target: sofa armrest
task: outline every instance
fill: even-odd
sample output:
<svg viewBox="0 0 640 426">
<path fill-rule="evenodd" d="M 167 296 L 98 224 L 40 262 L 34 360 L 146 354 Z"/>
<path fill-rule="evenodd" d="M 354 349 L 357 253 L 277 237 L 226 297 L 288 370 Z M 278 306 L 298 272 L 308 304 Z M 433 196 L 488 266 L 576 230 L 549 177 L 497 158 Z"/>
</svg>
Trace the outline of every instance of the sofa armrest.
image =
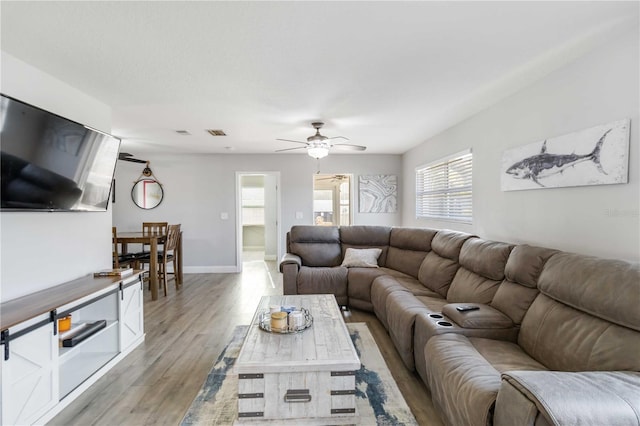
<svg viewBox="0 0 640 426">
<path fill-rule="evenodd" d="M 442 309 L 442 313 L 461 327 L 471 329 L 502 329 L 511 328 L 515 326 L 513 322 L 508 316 L 496 309 L 485 304 L 473 303 L 453 303 L 445 305 Z M 460 312 L 457 307 L 474 306 L 477 310 L 472 310 Z"/>
<path fill-rule="evenodd" d="M 504 426 L 518 424 L 543 425 L 566 425 L 570 424 L 593 425 L 613 424 L 618 425 L 640 425 L 640 372 L 604 372 L 511 371 L 502 375 L 501 387 L 497 397 L 494 415 L 494 426 Z"/>
<path fill-rule="evenodd" d="M 285 253 L 282 258 L 279 265 L 280 271 L 280 272 L 284 273 L 284 265 L 291 264 L 296 264 L 298 269 L 302 266 L 302 262 L 300 257 L 294 254 L 290 253 Z"/>
<path fill-rule="evenodd" d="M 298 294 L 297 285 L 297 276 L 302 263 L 300 257 L 294 254 L 286 253 L 282 258 L 279 266 L 281 274 L 283 272 L 283 294 L 288 295 L 293 295 Z"/>
</svg>

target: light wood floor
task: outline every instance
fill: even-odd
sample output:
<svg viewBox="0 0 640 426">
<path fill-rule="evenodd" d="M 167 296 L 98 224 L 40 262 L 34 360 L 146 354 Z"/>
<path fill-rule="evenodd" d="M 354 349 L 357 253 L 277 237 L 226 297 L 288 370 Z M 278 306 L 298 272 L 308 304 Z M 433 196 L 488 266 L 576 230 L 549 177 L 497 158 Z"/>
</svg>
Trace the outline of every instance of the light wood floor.
<svg viewBox="0 0 640 426">
<path fill-rule="evenodd" d="M 229 340 L 234 326 L 249 323 L 261 296 L 282 293 L 282 275 L 276 271 L 276 262 L 245 261 L 241 274 L 187 274 L 182 289 L 177 292 L 169 282 L 169 295 L 151 302 L 149 292 L 145 292 L 145 342 L 92 386 L 49 423 L 53 425 L 138 425 L 157 424 L 178 425 L 203 383 L 213 363 Z M 429 393 L 417 375 L 406 370 L 396 352 L 385 329 L 371 313 L 353 310 L 345 314 L 345 321 L 367 323 L 398 385 L 420 425 L 441 426 L 441 421 L 434 412 Z"/>
</svg>

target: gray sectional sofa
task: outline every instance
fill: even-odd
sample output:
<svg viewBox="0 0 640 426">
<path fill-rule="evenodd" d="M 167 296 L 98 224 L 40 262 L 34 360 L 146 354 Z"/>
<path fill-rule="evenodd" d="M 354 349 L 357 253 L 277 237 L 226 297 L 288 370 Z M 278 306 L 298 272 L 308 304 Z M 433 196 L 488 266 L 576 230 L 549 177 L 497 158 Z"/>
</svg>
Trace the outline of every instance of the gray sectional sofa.
<svg viewBox="0 0 640 426">
<path fill-rule="evenodd" d="M 280 262 L 285 294 L 333 293 L 340 305 L 373 312 L 385 327 L 406 367 L 416 371 L 430 390 L 434 405 L 447 425 L 536 425 L 559 424 L 604 425 L 640 425 L 640 266 L 622 261 L 602 259 L 522 244 L 518 245 L 486 240 L 473 235 L 447 230 L 369 226 L 330 227 L 318 226 L 294 226 L 287 236 L 287 253 Z M 377 265 L 359 264 L 359 257 L 368 258 L 377 254 Z M 474 306 L 474 311 L 459 311 L 461 306 Z"/>
</svg>

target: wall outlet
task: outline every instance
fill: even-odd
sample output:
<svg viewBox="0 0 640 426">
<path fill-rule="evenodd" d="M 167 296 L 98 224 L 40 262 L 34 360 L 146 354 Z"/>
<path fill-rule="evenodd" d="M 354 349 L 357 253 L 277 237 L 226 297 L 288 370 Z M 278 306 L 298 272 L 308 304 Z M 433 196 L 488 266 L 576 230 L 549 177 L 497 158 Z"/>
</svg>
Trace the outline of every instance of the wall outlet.
<svg viewBox="0 0 640 426">
<path fill-rule="evenodd" d="M 295 218 L 298 219 L 303 219 L 303 212 L 298 211 L 298 212 L 295 213 Z"/>
</svg>

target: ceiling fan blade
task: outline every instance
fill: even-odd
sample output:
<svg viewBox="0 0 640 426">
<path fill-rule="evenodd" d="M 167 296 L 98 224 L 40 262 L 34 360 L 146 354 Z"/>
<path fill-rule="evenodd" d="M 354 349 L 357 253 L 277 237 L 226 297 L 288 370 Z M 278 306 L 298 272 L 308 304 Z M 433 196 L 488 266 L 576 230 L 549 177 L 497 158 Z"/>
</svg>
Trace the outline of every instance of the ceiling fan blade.
<svg viewBox="0 0 640 426">
<path fill-rule="evenodd" d="M 120 157 L 117 159 L 124 161 L 132 162 L 135 163 L 146 164 L 147 162 L 147 161 L 134 158 L 124 157 Z"/>
<path fill-rule="evenodd" d="M 293 140 L 283 139 L 277 139 L 275 140 L 290 142 L 299 143 L 303 144 L 308 145 L 308 142 L 297 141 Z"/>
<path fill-rule="evenodd" d="M 334 144 L 331 146 L 342 150 L 362 151 L 367 150 L 365 146 L 349 144 Z"/>
<path fill-rule="evenodd" d="M 332 137 L 326 138 L 331 140 L 334 139 L 340 139 L 349 140 L 349 138 L 342 136 L 334 136 L 336 137 Z"/>
<path fill-rule="evenodd" d="M 137 163 L 143 163 L 141 164 L 147 163 L 145 162 L 147 161 L 134 158 L 133 159 L 133 154 L 124 152 L 120 152 L 118 155 L 118 159 L 123 161 L 127 161 Z"/>
<path fill-rule="evenodd" d="M 347 179 L 348 177 L 347 175 L 339 174 L 333 174 L 335 175 L 330 175 L 317 178 L 315 179 L 318 180 L 324 180 L 341 181 Z"/>
<path fill-rule="evenodd" d="M 296 147 L 294 148 L 290 148 L 277 150 L 274 152 L 281 152 L 295 150 L 300 149 L 304 149 L 307 147 Z"/>
</svg>

